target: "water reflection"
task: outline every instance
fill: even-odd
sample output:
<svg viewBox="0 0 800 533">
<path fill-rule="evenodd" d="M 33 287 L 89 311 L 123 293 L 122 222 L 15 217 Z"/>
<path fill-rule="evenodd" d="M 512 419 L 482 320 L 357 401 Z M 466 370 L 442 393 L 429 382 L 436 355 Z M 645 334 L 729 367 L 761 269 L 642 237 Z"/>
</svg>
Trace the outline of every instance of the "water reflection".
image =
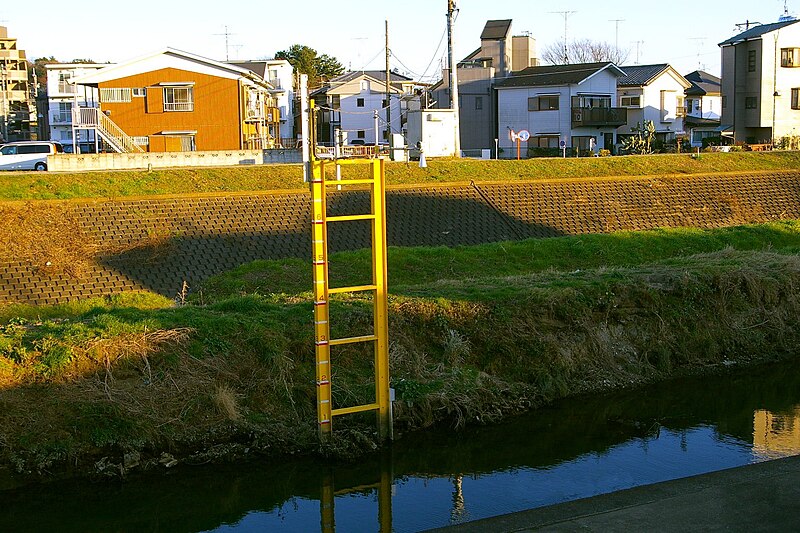
<svg viewBox="0 0 800 533">
<path fill-rule="evenodd" d="M 446 431 L 407 436 L 386 453 L 349 465 L 335 465 L 305 460 L 275 463 L 264 461 L 238 467 L 226 466 L 180 470 L 116 484 L 63 483 L 0 493 L 4 503 L 0 512 L 0 531 L 304 531 L 352 531 L 411 532 L 536 507 L 631 487 L 800 453 L 800 363 L 713 379 L 695 379 L 599 398 L 577 398 L 494 427 L 472 428 L 456 434 Z"/>
</svg>

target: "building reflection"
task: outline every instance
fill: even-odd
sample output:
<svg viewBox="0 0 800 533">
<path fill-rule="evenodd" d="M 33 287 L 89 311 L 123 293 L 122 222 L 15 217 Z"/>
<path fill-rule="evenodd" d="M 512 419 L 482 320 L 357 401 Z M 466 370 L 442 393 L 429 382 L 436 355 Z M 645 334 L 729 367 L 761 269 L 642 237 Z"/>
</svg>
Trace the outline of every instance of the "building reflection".
<svg viewBox="0 0 800 533">
<path fill-rule="evenodd" d="M 757 410 L 754 414 L 753 453 L 758 460 L 766 460 L 800 454 L 800 405 L 786 412 L 773 412 L 766 410 Z"/>
</svg>

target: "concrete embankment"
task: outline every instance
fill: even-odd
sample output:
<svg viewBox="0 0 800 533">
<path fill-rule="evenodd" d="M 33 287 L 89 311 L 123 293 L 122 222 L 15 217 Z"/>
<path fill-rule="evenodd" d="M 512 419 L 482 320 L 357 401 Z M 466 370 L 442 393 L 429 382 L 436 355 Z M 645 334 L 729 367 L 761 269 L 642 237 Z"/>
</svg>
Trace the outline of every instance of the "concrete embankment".
<svg viewBox="0 0 800 533">
<path fill-rule="evenodd" d="M 80 298 L 110 295 L 129 290 L 149 290 L 170 297 L 212 276 L 257 259 L 306 258 L 310 253 L 308 191 L 212 194 L 103 200 L 8 202 L 0 204 L 0 230 L 9 235 L 5 253 L 0 254 L 0 302 L 52 304 Z M 800 217 L 800 171 L 705 175 L 567 179 L 506 183 L 471 183 L 390 187 L 387 193 L 388 243 L 392 246 L 452 246 L 534 238 L 667 227 L 712 228 Z M 331 251 L 365 248 L 369 240 L 369 225 L 352 224 L 346 233 L 330 234 Z M 329 199 L 330 214 L 362 211 L 367 203 L 366 193 L 333 193 Z"/>
<path fill-rule="evenodd" d="M 797 531 L 800 518 L 800 456 L 796 456 L 652 485 L 639 487 L 594 497 L 433 530 L 440 533 L 552 531 Z"/>
</svg>

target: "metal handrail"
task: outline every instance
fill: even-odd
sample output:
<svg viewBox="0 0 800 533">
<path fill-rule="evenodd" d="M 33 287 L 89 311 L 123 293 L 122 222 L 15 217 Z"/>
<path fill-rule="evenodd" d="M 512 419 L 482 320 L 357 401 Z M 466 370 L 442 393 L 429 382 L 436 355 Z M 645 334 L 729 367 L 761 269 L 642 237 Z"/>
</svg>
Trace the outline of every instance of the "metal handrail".
<svg viewBox="0 0 800 533">
<path fill-rule="evenodd" d="M 117 151 L 123 153 L 141 153 L 145 151 L 128 135 L 115 123 L 98 108 L 91 108 L 82 107 L 78 108 L 73 108 L 73 122 L 76 128 L 89 128 L 94 129 Z"/>
</svg>

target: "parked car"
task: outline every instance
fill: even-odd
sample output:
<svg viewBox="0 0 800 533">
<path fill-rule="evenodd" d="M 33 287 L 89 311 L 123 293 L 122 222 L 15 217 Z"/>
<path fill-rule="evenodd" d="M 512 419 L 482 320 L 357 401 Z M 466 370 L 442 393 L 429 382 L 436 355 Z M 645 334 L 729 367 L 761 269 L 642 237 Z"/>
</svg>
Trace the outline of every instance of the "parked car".
<svg viewBox="0 0 800 533">
<path fill-rule="evenodd" d="M 353 140 L 349 140 L 349 144 L 355 146 L 364 146 L 366 143 L 364 139 L 351 139 Z"/>
<path fill-rule="evenodd" d="M 60 143 L 51 141 L 18 141 L 6 143 L 0 148 L 0 170 L 30 170 L 43 171 L 47 170 L 47 156 L 59 153 L 63 153 L 63 147 Z"/>
</svg>

